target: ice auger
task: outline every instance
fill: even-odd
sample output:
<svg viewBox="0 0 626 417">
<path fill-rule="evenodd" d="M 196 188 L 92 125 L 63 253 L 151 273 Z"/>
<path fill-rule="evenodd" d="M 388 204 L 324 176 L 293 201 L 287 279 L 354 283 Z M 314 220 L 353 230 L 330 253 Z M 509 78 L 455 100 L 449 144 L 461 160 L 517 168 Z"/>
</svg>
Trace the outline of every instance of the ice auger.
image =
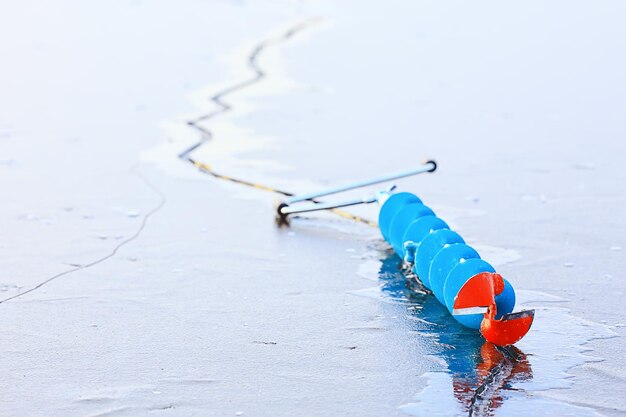
<svg viewBox="0 0 626 417">
<path fill-rule="evenodd" d="M 515 293 L 510 283 L 503 277 L 454 231 L 415 195 L 407 192 L 393 193 L 394 187 L 369 198 L 351 200 L 338 203 L 320 203 L 316 198 L 416 174 L 436 171 L 435 161 L 429 161 L 417 169 L 360 182 L 315 193 L 292 197 L 278 206 L 278 214 L 283 220 L 290 214 L 322 210 L 378 202 L 380 206 L 378 226 L 383 237 L 421 282 L 426 289 L 430 290 L 440 303 L 444 305 L 457 321 L 467 327 L 479 329 L 484 338 L 495 345 L 504 346 L 516 343 L 529 331 L 534 317 L 534 309 L 513 313 L 515 302 Z M 309 200 L 307 205 L 292 205 Z"/>
<path fill-rule="evenodd" d="M 468 327 L 480 330 L 485 339 L 497 345 L 503 346 L 517 343 L 528 331 L 534 318 L 534 309 L 512 314 L 515 303 L 515 293 L 510 283 L 506 280 L 470 246 L 440 218 L 415 195 L 408 193 L 399 193 L 379 198 L 382 203 L 379 215 L 379 227 L 383 236 L 399 256 L 405 260 L 424 286 L 431 291 L 440 303 L 444 305 L 457 321 Z"/>
</svg>

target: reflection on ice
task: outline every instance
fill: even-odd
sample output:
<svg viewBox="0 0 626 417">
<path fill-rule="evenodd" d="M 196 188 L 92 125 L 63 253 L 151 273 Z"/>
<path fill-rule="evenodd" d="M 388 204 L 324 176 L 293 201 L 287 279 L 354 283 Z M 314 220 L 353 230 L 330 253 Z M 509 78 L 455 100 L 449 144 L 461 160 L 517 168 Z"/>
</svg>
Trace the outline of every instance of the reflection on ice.
<svg viewBox="0 0 626 417">
<path fill-rule="evenodd" d="M 462 326 L 452 318 L 446 309 L 432 295 L 421 291 L 418 283 L 406 280 L 404 275 L 399 271 L 399 259 L 392 255 L 382 260 L 379 274 L 383 296 L 393 299 L 407 301 L 407 312 L 411 329 L 418 337 L 428 337 L 435 346 L 434 355 L 439 358 L 446 372 L 426 373 L 425 377 L 429 378 L 428 387 L 423 391 L 432 401 L 402 406 L 401 410 L 409 414 L 422 415 L 449 415 L 462 414 L 489 415 L 491 411 L 499 408 L 508 396 L 508 392 L 516 382 L 531 379 L 532 375 L 531 366 L 525 354 L 516 347 L 498 348 L 482 339 L 478 333 Z"/>
<path fill-rule="evenodd" d="M 605 326 L 572 317 L 568 310 L 554 305 L 564 300 L 542 293 L 520 291 L 518 297 L 523 303 L 538 309 L 538 319 L 529 337 L 516 346 L 500 348 L 484 341 L 478 332 L 462 327 L 433 296 L 423 291 L 418 283 L 407 279 L 401 270 L 400 259 L 392 253 L 375 252 L 378 259 L 376 274 L 380 287 L 358 291 L 356 295 L 375 298 L 389 304 L 405 306 L 406 318 L 403 322 L 408 329 L 424 346 L 424 355 L 416 360 L 427 359 L 435 365 L 434 371 L 425 373 L 426 387 L 418 394 L 415 402 L 400 406 L 401 411 L 410 415 L 446 416 L 465 415 L 485 416 L 506 415 L 555 415 L 597 415 L 594 410 L 540 397 L 541 393 L 553 388 L 567 388 L 569 384 L 567 370 L 574 366 L 597 359 L 585 355 L 584 344 L 593 338 L 613 336 Z M 359 270 L 359 275 L 369 278 L 374 271 L 374 259 L 367 259 Z"/>
</svg>

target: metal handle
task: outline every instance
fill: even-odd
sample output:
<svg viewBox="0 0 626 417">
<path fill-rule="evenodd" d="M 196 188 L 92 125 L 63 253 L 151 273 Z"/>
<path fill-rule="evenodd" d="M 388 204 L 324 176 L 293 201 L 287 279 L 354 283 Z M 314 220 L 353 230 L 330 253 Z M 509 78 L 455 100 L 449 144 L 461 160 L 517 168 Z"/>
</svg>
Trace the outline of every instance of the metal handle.
<svg viewBox="0 0 626 417">
<path fill-rule="evenodd" d="M 354 189 L 390 181 L 427 172 L 433 172 L 437 169 L 437 165 L 435 161 L 431 160 L 426 162 L 421 166 L 415 169 L 392 174 L 385 175 L 337 187 L 319 191 L 306 194 L 296 195 L 285 200 L 285 204 L 288 205 L 303 201 L 312 200 L 320 197 L 334 194 Z"/>
<path fill-rule="evenodd" d="M 355 199 L 342 202 L 330 203 L 314 203 L 296 206 L 295 207 L 283 204 L 278 208 L 279 215 L 286 216 L 292 214 L 326 210 L 364 204 L 370 204 L 378 201 L 377 196 L 367 198 Z"/>
</svg>

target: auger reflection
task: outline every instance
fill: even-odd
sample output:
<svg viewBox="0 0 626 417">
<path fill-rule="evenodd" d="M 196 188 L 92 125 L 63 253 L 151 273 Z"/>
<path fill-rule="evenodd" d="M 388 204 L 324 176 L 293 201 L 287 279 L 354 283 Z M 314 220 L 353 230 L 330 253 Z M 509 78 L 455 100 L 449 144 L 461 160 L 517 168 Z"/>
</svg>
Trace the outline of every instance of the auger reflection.
<svg viewBox="0 0 626 417">
<path fill-rule="evenodd" d="M 445 361 L 449 373 L 452 377 L 452 392 L 459 406 L 459 413 L 474 416 L 490 415 L 506 401 L 508 394 L 514 391 L 515 382 L 532 379 L 532 368 L 525 354 L 514 346 L 498 347 L 484 340 L 478 333 L 459 324 L 436 298 L 425 290 L 413 276 L 403 273 L 399 258 L 392 252 L 382 260 L 379 277 L 384 295 L 392 299 L 406 303 L 407 315 L 412 330 L 422 335 L 430 336 L 437 346 L 432 353 Z"/>
</svg>

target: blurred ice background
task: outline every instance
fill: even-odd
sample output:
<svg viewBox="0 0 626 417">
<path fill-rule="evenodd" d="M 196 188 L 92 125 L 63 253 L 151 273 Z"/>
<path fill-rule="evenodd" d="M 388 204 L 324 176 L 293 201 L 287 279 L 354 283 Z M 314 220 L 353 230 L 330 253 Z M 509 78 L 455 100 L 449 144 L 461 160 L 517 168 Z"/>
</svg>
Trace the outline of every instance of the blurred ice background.
<svg viewBox="0 0 626 417">
<path fill-rule="evenodd" d="M 198 137 L 185 121 L 213 111 L 210 95 L 251 76 L 246 60 L 257 45 L 305 22 L 313 23 L 292 39 L 267 49 L 258 59 L 268 78 L 227 98 L 234 110 L 205 123 L 215 137 L 194 156 L 229 174 L 301 191 L 414 166 L 427 157 L 439 161 L 438 173 L 397 182 L 402 189 L 416 193 L 477 246 L 517 288 L 524 303 L 539 309 L 535 331 L 518 346 L 528 358 L 534 375 L 496 393 L 501 403 L 486 412 L 498 415 L 625 415 L 624 295 L 626 108 L 625 3 L 618 1 L 437 2 L 429 1 L 145 1 L 85 2 L 62 0 L 0 3 L 0 308 L 2 315 L 3 416 L 240 415 L 421 415 L 466 413 L 453 393 L 457 363 L 451 361 L 444 331 L 414 327 L 424 317 L 410 309 L 423 303 L 402 291 L 391 298 L 387 290 L 386 252 L 375 230 L 327 216 L 296 220 L 290 229 L 277 229 L 272 220 L 275 196 L 206 178 L 175 156 Z M 461 349 L 482 364 L 481 348 L 470 339 Z M 358 211 L 374 219 L 374 207 Z"/>
</svg>

